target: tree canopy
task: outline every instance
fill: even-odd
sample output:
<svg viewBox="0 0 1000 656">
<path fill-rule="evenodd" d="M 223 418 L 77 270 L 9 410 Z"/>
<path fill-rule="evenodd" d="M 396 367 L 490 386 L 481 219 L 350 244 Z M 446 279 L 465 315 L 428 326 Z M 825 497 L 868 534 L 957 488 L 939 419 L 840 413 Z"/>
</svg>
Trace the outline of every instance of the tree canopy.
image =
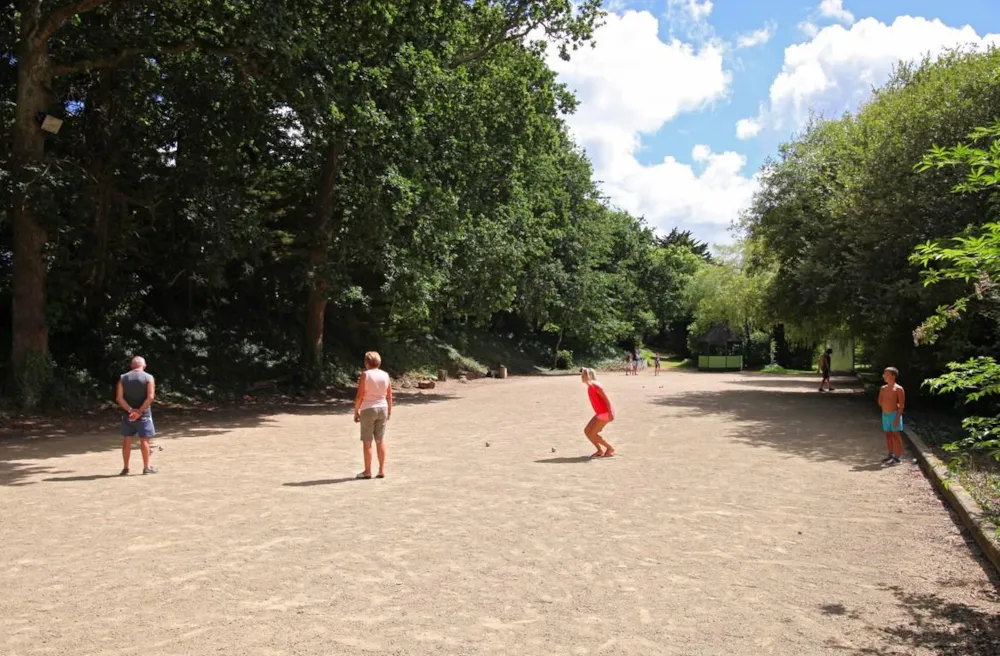
<svg viewBox="0 0 1000 656">
<path fill-rule="evenodd" d="M 958 50 L 914 65 L 899 65 L 892 77 L 858 112 L 833 120 L 815 120 L 798 137 L 782 146 L 778 157 L 763 168 L 761 187 L 741 222 L 745 237 L 755 244 L 754 267 L 773 272 L 764 297 L 770 316 L 803 338 L 817 340 L 836 332 L 849 333 L 865 346 L 874 368 L 897 365 L 908 380 L 919 382 L 943 369 L 945 362 L 996 349 L 996 336 L 989 321 L 980 315 L 960 324 L 932 346 L 916 347 L 912 331 L 939 307 L 955 300 L 960 280 L 925 287 L 919 268 L 909 260 L 915 249 L 927 241 L 950 237 L 995 218 L 997 207 L 988 194 L 964 195 L 951 193 L 963 175 L 954 169 L 918 167 L 927 153 L 937 146 L 957 144 L 978 127 L 992 124 L 1000 114 L 1000 85 L 995 84 L 1000 51 L 976 52 Z"/>
<path fill-rule="evenodd" d="M 567 57 L 590 42 L 602 16 L 598 2 L 495 0 L 372 1 L 280 0 L 264 3 L 124 3 L 111 0 L 17 1 L 0 8 L 0 114 L 8 157 L 0 174 L 0 333 L 10 348 L 0 355 L 21 403 L 35 406 L 69 378 L 105 384 L 131 353 L 140 352 L 170 374 L 168 387 L 208 391 L 286 373 L 315 388 L 330 380 L 331 372 L 368 345 L 413 339 L 448 327 L 474 327 L 543 343 L 548 349 L 600 354 L 629 342 L 655 338 L 683 319 L 685 285 L 708 251 L 686 234 L 659 240 L 643 220 L 611 206 L 598 193 L 587 158 L 572 141 L 561 117 L 575 108 L 575 99 L 544 62 L 548 47 Z M 39 114 L 63 120 L 57 135 L 40 129 Z"/>
</svg>

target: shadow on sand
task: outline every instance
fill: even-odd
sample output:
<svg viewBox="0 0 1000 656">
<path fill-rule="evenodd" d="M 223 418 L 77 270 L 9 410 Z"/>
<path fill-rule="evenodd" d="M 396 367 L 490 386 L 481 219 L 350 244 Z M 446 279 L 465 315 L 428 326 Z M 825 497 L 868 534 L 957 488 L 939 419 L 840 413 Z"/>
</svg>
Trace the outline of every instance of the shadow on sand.
<svg viewBox="0 0 1000 656">
<path fill-rule="evenodd" d="M 1000 617 L 993 613 L 965 604 L 946 600 L 934 594 L 904 592 L 902 588 L 895 586 L 888 589 L 896 599 L 896 603 L 909 615 L 909 621 L 897 626 L 888 626 L 875 629 L 883 634 L 885 641 L 901 648 L 925 651 L 942 656 L 1000 655 Z M 844 621 L 864 623 L 864 615 L 838 603 L 821 606 L 823 615 L 840 617 Z M 887 652 L 880 648 L 851 648 L 831 640 L 826 646 L 849 653 L 868 656 L 905 652 Z M 985 586 L 980 592 L 993 603 L 1000 601 L 995 588 L 991 590 Z M 963 586 L 970 584 L 962 581 Z"/>
<path fill-rule="evenodd" d="M 376 479 L 360 479 L 352 476 L 350 477 L 331 479 L 324 479 L 308 481 L 283 483 L 283 487 L 310 487 L 332 485 L 350 482 L 359 482 L 372 480 Z"/>
<path fill-rule="evenodd" d="M 536 460 L 535 463 L 546 464 L 565 464 L 584 463 L 591 462 L 595 460 L 603 460 L 603 458 L 594 458 L 588 455 L 583 456 L 560 457 Z"/>
<path fill-rule="evenodd" d="M 873 467 L 881 456 L 881 436 L 876 406 L 865 396 L 848 391 L 831 394 L 804 391 L 816 383 L 799 379 L 747 375 L 739 377 L 734 383 L 763 389 L 726 389 L 707 391 L 694 391 L 666 396 L 653 400 L 655 404 L 677 409 L 682 414 L 691 416 L 724 415 L 735 425 L 735 439 L 751 446 L 768 448 L 815 461 L 840 461 L 855 467 L 857 471 L 874 471 L 882 467 Z M 845 434 L 841 418 L 845 416 L 858 416 L 866 413 L 872 416 L 870 440 L 868 435 Z M 842 390 L 848 387 L 841 382 Z"/>
<path fill-rule="evenodd" d="M 63 482 L 100 480 L 111 475 L 78 476 L 59 478 L 52 475 L 70 472 L 58 468 L 55 463 L 37 462 L 69 455 L 116 451 L 120 449 L 119 414 L 112 409 L 104 412 L 73 418 L 40 418 L 22 422 L 17 428 L 0 428 L 0 486 L 15 486 L 33 484 L 27 479 L 40 475 L 48 475 L 47 482 Z M 260 427 L 274 422 L 272 418 L 277 415 L 334 415 L 351 413 L 352 399 L 336 398 L 313 402 L 301 401 L 179 410 L 153 407 L 158 435 L 150 442 L 163 444 L 173 439 L 190 437 L 209 438 L 237 429 Z M 394 391 L 394 403 L 400 406 L 429 404 L 452 400 L 453 396 L 441 393 Z M 138 448 L 138 440 L 134 440 L 134 448 Z"/>
</svg>

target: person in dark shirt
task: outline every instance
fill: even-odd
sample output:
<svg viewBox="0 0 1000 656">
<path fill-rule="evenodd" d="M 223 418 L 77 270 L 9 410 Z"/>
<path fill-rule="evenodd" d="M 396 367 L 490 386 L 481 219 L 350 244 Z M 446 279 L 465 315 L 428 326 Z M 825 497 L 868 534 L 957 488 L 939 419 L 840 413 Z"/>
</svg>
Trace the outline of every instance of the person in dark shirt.
<svg viewBox="0 0 1000 656">
<path fill-rule="evenodd" d="M 818 368 L 821 375 L 821 380 L 819 388 L 820 393 L 824 391 L 824 384 L 828 391 L 833 391 L 832 385 L 830 381 L 831 369 L 831 360 L 833 351 L 831 348 L 827 348 L 821 355 L 819 359 Z"/>
<path fill-rule="evenodd" d="M 123 439 L 122 451 L 123 461 L 123 468 L 120 475 L 124 476 L 129 474 L 129 463 L 133 437 L 137 435 L 140 439 L 143 464 L 143 474 L 154 474 L 158 471 L 151 466 L 149 439 L 155 435 L 155 430 L 151 410 L 155 395 L 155 379 L 145 371 L 146 365 L 144 358 L 137 356 L 132 359 L 130 371 L 122 375 L 117 383 L 116 403 L 124 412 L 121 427 Z"/>
</svg>

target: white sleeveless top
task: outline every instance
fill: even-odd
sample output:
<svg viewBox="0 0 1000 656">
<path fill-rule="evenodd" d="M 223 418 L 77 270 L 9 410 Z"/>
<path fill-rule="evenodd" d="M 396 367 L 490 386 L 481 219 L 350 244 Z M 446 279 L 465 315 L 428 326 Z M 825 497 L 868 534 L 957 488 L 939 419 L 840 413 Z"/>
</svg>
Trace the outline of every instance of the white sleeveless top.
<svg viewBox="0 0 1000 656">
<path fill-rule="evenodd" d="M 380 369 L 369 369 L 363 374 L 365 377 L 365 389 L 359 411 L 363 411 L 371 408 L 384 407 L 389 407 L 386 398 L 387 391 L 390 385 L 390 378 L 387 372 Z"/>
</svg>

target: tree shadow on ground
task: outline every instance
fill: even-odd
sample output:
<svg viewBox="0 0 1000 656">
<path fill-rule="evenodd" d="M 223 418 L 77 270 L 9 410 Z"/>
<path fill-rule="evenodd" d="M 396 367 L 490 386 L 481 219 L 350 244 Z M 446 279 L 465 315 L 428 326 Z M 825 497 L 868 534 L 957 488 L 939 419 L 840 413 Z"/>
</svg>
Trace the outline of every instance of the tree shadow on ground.
<svg viewBox="0 0 1000 656">
<path fill-rule="evenodd" d="M 60 469 L 55 461 L 50 464 L 41 461 L 79 454 L 115 451 L 121 449 L 120 414 L 113 409 L 75 417 L 39 418 L 22 421 L 17 425 L 0 428 L 0 486 L 17 486 L 35 483 L 27 479 L 40 475 L 53 475 L 70 472 Z M 223 405 L 186 409 L 153 407 L 154 418 L 158 434 L 150 443 L 165 443 L 173 439 L 193 437 L 212 437 L 238 429 L 262 427 L 275 422 L 270 418 L 279 415 L 333 415 L 350 413 L 353 400 L 346 398 L 334 398 L 316 401 L 289 400 L 248 405 Z M 442 393 L 394 391 L 394 404 L 401 406 L 430 404 L 452 400 L 454 396 Z M 85 477 L 45 479 L 53 481 L 92 480 Z M 139 439 L 132 442 L 137 449 Z"/>
<path fill-rule="evenodd" d="M 839 461 L 856 467 L 856 471 L 876 470 L 882 467 L 874 467 L 882 454 L 882 436 L 876 406 L 859 394 L 824 394 L 802 391 L 799 381 L 770 381 L 784 385 L 772 385 L 767 389 L 726 389 L 707 391 L 694 391 L 666 396 L 653 400 L 655 404 L 675 409 L 681 414 L 700 416 L 719 414 L 726 416 L 731 436 L 740 442 L 754 447 L 767 448 L 815 461 Z M 846 416 L 857 416 L 869 413 L 872 417 L 870 436 L 844 432 L 842 419 Z"/>
<path fill-rule="evenodd" d="M 791 377 L 783 377 L 779 378 L 765 375 L 761 375 L 753 378 L 739 379 L 733 382 L 740 385 L 781 389 L 812 390 L 818 394 L 820 380 L 819 375 L 813 378 Z M 835 391 L 853 391 L 862 392 L 860 385 L 851 385 L 849 380 L 831 379 Z"/>
<path fill-rule="evenodd" d="M 955 601 L 948 600 L 938 594 L 906 592 L 897 585 L 889 588 L 896 600 L 897 605 L 904 610 L 909 617 L 908 621 L 896 626 L 888 626 L 877 629 L 894 647 L 928 650 L 940 656 L 981 656 L 1000 655 L 1000 616 L 993 612 Z M 850 610 L 841 604 L 829 604 L 820 609 L 825 615 L 838 616 L 854 622 L 864 622 L 862 613 Z M 840 645 L 831 640 L 826 646 L 862 655 L 879 655 L 898 651 L 887 652 L 880 648 L 853 648 Z M 992 605 L 1000 601 L 995 589 L 984 588 L 980 592 Z M 973 584 L 962 582 L 955 585 L 966 587 Z M 994 587 L 997 581 L 995 575 L 993 579 Z"/>
</svg>

